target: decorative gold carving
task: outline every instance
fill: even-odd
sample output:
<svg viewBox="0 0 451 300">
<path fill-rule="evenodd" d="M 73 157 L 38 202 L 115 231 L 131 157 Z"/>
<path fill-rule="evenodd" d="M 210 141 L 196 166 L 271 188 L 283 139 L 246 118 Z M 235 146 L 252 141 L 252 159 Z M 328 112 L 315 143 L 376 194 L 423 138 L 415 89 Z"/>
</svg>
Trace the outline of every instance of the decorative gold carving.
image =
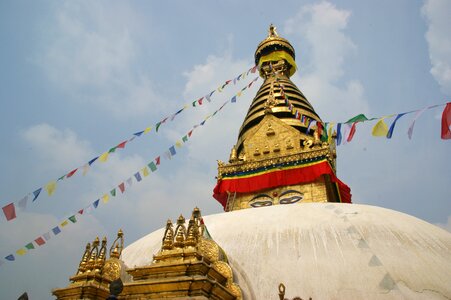
<svg viewBox="0 0 451 300">
<path fill-rule="evenodd" d="M 230 163 L 237 161 L 237 151 L 235 146 L 233 146 L 231 152 L 229 160 Z"/>
<path fill-rule="evenodd" d="M 274 147 L 273 151 L 276 152 L 280 152 L 280 147 L 279 143 L 276 143 L 274 146 Z"/>
<path fill-rule="evenodd" d="M 120 276 L 121 271 L 121 267 L 119 261 L 117 260 L 108 260 L 105 264 L 103 270 L 103 277 L 111 281 L 118 279 Z"/>
<path fill-rule="evenodd" d="M 268 127 L 266 133 L 267 136 L 274 136 L 275 134 L 275 132 L 273 128 L 272 127 L 271 123 L 268 123 Z"/>
</svg>

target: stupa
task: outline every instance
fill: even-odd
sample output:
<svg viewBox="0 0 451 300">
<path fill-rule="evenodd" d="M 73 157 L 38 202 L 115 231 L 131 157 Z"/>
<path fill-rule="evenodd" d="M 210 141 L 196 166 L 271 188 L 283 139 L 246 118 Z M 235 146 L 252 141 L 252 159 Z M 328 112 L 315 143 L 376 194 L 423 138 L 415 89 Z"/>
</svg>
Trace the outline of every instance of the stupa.
<svg viewBox="0 0 451 300">
<path fill-rule="evenodd" d="M 307 299 L 451 299 L 451 234 L 433 225 L 406 214 L 374 206 L 351 204 L 351 193 L 349 187 L 337 178 L 336 171 L 335 134 L 322 127 L 322 121 L 306 98 L 290 79 L 296 70 L 295 50 L 289 42 L 278 35 L 274 26 L 270 26 L 268 37 L 259 44 L 255 53 L 255 62 L 264 81 L 251 104 L 227 163 L 218 161 L 218 180 L 213 196 L 224 207 L 224 213 L 202 217 L 199 209 L 195 208 L 188 222 L 181 215 L 174 224 L 169 220 L 164 228 L 155 231 L 124 248 L 122 231 L 113 243 L 107 256 L 106 240 L 100 244 L 98 240 L 87 245 L 76 273 L 68 287 L 52 291 L 58 299 L 105 299 L 109 294 L 120 299 L 280 299 L 298 297 Z"/>
</svg>

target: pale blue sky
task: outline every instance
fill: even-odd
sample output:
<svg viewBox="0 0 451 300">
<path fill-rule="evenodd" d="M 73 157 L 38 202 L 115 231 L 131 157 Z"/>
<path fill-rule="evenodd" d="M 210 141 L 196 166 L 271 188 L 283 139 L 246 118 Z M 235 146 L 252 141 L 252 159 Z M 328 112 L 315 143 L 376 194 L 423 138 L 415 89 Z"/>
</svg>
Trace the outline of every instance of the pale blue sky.
<svg viewBox="0 0 451 300">
<path fill-rule="evenodd" d="M 144 129 L 252 67 L 255 47 L 266 35 L 269 24 L 274 22 L 280 35 L 290 40 L 295 48 L 299 70 L 292 79 L 304 93 L 324 121 L 345 121 L 356 114 L 364 113 L 369 117 L 378 117 L 451 101 L 451 1 L 359 1 L 334 2 L 298 1 L 273 2 L 269 1 L 178 1 L 167 3 L 144 1 L 0 1 L 0 138 L 2 145 L 0 160 L 0 207 L 17 200 L 130 137 L 132 133 Z M 46 299 L 51 288 L 67 286 L 69 276 L 74 274 L 85 244 L 97 235 L 113 239 L 118 228 L 124 229 L 127 244 L 164 225 L 167 218 L 175 219 L 180 213 L 188 215 L 194 206 L 200 207 L 204 215 L 221 212 L 221 208 L 211 196 L 216 174 L 216 159 L 226 160 L 251 100 L 260 84 L 260 79 L 255 86 L 194 132 L 192 139 L 170 161 L 164 160 L 158 171 L 74 224 L 43 246 L 10 263 L 2 259 L 55 226 L 66 217 L 89 204 L 143 167 L 238 91 L 242 85 L 228 87 L 224 93 L 215 96 L 210 104 L 184 112 L 172 122 L 134 141 L 103 164 L 97 162 L 85 177 L 78 173 L 74 177 L 59 184 L 53 196 L 42 195 L 13 221 L 0 220 L 0 288 L 3 299 L 14 299 L 26 290 L 32 299 Z M 408 141 L 406 132 L 413 115 L 399 119 L 392 139 L 374 138 L 370 134 L 373 123 L 360 124 L 352 143 L 338 148 L 338 176 L 351 187 L 355 203 L 380 206 L 413 215 L 428 222 L 450 227 L 451 142 L 439 140 L 441 107 L 424 113 L 416 123 L 413 139 Z M 242 84 L 254 79 L 250 75 Z"/>
</svg>

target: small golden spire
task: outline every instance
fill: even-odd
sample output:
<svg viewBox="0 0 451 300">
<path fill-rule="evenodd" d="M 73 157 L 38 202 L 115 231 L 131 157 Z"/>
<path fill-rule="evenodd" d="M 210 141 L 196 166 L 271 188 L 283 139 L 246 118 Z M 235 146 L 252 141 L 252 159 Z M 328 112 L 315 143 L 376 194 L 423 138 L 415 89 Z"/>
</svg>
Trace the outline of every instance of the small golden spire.
<svg viewBox="0 0 451 300">
<path fill-rule="evenodd" d="M 91 244 L 89 243 L 87 243 L 84 253 L 81 260 L 77 271 L 77 275 L 80 274 L 84 273 L 86 270 L 86 265 L 88 261 L 90 252 Z"/>
<path fill-rule="evenodd" d="M 105 236 L 102 240 L 101 246 L 95 261 L 95 272 L 99 272 L 102 270 L 104 263 L 106 259 L 106 254 L 107 240 Z"/>
<path fill-rule="evenodd" d="M 162 244 L 162 250 L 169 250 L 173 248 L 173 246 L 174 234 L 172 221 L 169 219 L 167 220 L 166 229 L 163 237 Z"/>
<path fill-rule="evenodd" d="M 111 257 L 119 258 L 122 252 L 124 245 L 124 235 L 122 230 L 120 229 L 119 228 L 117 235 L 117 237 L 113 242 L 110 248 L 109 252 Z"/>
<path fill-rule="evenodd" d="M 185 219 L 182 215 L 180 215 L 177 221 L 177 226 L 175 232 L 175 239 L 174 246 L 178 248 L 182 248 L 184 245 L 185 238 L 186 234 Z"/>
</svg>

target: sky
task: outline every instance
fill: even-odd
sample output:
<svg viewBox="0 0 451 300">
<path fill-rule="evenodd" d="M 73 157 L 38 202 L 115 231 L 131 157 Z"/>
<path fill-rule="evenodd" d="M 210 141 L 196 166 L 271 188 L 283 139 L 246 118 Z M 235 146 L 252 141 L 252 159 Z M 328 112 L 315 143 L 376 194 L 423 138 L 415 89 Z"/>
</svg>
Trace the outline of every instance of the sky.
<svg viewBox="0 0 451 300">
<path fill-rule="evenodd" d="M 0 1 L 0 139 L 2 143 L 0 159 L 0 207 L 18 201 L 28 194 L 78 167 L 168 116 L 251 68 L 256 47 L 266 36 L 269 24 L 275 24 L 280 35 L 288 39 L 295 48 L 298 71 L 292 79 L 325 122 L 343 122 L 360 113 L 370 117 L 380 117 L 418 109 L 451 101 L 451 2 L 444 0 L 416 1 L 286 1 L 276 4 L 271 1 L 31 1 Z M 55 192 L 49 197 L 45 191 L 24 210 L 17 210 L 17 218 L 8 222 L 0 216 L 0 292 L 3 299 L 16 299 L 25 291 L 33 299 L 50 299 L 50 289 L 67 286 L 69 277 L 75 273 L 86 243 L 105 235 L 111 242 L 120 228 L 124 231 L 126 245 L 163 226 L 168 218 L 176 219 L 180 213 L 188 216 L 196 205 L 204 215 L 222 212 L 222 207 L 212 198 L 218 158 L 226 162 L 248 108 L 262 80 L 258 81 L 233 103 L 227 101 L 256 76 L 252 73 L 235 85 L 231 84 L 213 95 L 210 102 L 187 108 L 175 118 L 164 123 L 157 132 L 153 129 L 111 154 L 106 162 L 95 162 L 84 176 L 80 170 L 71 177 L 58 182 Z M 407 130 L 413 118 L 412 113 L 398 120 L 392 139 L 371 137 L 372 123 L 359 124 L 353 142 L 338 147 L 337 175 L 352 188 L 353 203 L 378 206 L 406 213 L 451 231 L 451 205 L 449 187 L 451 180 L 451 142 L 439 139 L 442 106 L 424 112 L 416 122 L 412 140 L 407 139 Z M 131 177 L 133 181 L 124 192 L 86 213 L 42 245 L 20 257 L 14 252 L 49 230 Z M 227 102 L 223 109 L 199 127 L 170 160 L 163 155 L 173 144 Z M 161 163 L 158 169 L 138 183 L 132 176 L 161 154 Z M 17 259 L 12 262 L 3 259 L 12 252 Z"/>
</svg>

